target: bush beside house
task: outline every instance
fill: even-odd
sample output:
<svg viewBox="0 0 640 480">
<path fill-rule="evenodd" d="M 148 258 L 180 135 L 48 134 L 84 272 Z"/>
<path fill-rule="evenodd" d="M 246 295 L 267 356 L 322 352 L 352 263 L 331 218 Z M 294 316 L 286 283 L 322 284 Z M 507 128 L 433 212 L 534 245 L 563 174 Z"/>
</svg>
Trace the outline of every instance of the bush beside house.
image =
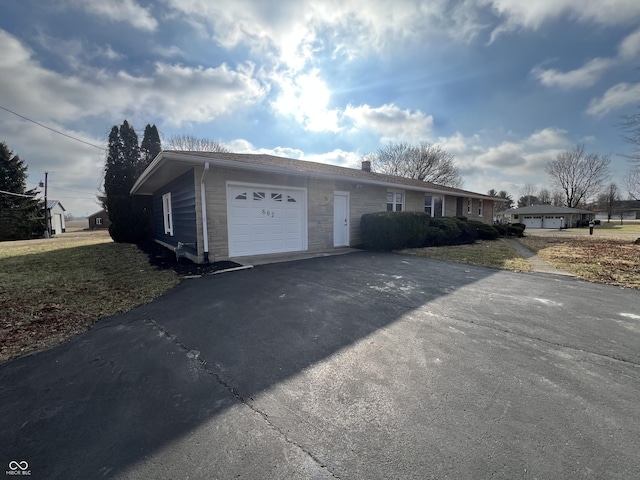
<svg viewBox="0 0 640 480">
<path fill-rule="evenodd" d="M 500 236 L 523 236 L 524 225 L 518 224 L 496 227 L 476 221 L 469 221 L 463 217 L 444 217 L 432 218 L 427 213 L 415 212 L 381 212 L 363 215 L 361 219 L 361 228 L 364 248 L 376 250 L 394 250 L 398 249 L 467 244 L 473 244 L 477 239 L 488 240 L 496 239 Z"/>
</svg>

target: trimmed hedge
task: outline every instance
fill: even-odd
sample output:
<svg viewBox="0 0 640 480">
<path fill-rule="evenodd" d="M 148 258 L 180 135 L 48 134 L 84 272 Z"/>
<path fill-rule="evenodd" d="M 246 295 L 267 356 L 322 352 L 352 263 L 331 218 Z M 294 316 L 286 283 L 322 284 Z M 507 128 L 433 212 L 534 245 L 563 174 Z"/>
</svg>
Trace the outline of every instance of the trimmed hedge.
<svg viewBox="0 0 640 480">
<path fill-rule="evenodd" d="M 362 216 L 360 226 L 362 234 L 364 247 L 368 249 L 381 250 L 390 250 L 406 248 L 416 248 L 424 246 L 431 217 L 425 212 L 380 212 L 378 213 L 366 214 Z"/>
<path fill-rule="evenodd" d="M 526 227 L 523 223 L 517 223 L 515 224 L 508 224 L 494 225 L 495 229 L 499 232 L 500 236 L 505 237 L 520 237 L 518 238 L 524 237 L 524 231 Z"/>
<path fill-rule="evenodd" d="M 468 223 L 476 227 L 479 239 L 484 240 L 494 240 L 500 237 L 499 231 L 493 226 L 474 220 L 470 220 Z"/>
<path fill-rule="evenodd" d="M 493 226 L 477 221 L 464 219 L 457 217 L 441 217 L 433 218 L 423 212 L 380 212 L 362 215 L 360 224 L 364 248 L 376 250 L 394 250 L 398 249 L 467 244 L 472 244 L 478 239 L 493 240 L 501 236 L 513 236 L 522 237 L 525 228 L 524 224 L 499 225 Z"/>
</svg>

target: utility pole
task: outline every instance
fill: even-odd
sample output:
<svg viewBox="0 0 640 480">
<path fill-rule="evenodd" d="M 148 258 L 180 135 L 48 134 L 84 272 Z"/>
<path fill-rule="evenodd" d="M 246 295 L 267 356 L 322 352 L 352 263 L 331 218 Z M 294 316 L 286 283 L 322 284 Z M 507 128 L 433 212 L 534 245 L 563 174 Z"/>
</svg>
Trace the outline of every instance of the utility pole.
<svg viewBox="0 0 640 480">
<path fill-rule="evenodd" d="M 48 201 L 47 197 L 48 183 L 48 173 L 49 172 L 45 171 L 44 194 L 44 201 L 45 223 L 45 238 L 50 238 L 51 234 L 50 229 L 50 225 L 48 215 Z M 40 182 L 40 188 L 44 185 Z"/>
</svg>

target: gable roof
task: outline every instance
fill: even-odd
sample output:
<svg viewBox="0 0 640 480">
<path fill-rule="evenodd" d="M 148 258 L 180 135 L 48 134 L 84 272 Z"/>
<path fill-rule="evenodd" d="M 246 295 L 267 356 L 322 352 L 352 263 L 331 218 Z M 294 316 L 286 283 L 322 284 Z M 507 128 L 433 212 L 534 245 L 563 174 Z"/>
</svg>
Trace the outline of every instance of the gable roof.
<svg viewBox="0 0 640 480">
<path fill-rule="evenodd" d="M 53 208 L 57 205 L 61 205 L 60 206 L 64 212 L 66 210 L 61 203 L 57 200 L 47 200 L 47 209 L 51 210 Z"/>
<path fill-rule="evenodd" d="M 559 206 L 555 206 L 546 204 L 534 205 L 511 209 L 504 211 L 503 213 L 508 215 L 517 214 L 533 214 L 531 215 L 540 214 L 584 214 L 593 213 L 591 211 L 573 208 Z"/>
<path fill-rule="evenodd" d="M 167 150 L 160 153 L 140 176 L 131 190 L 131 194 L 143 194 L 150 195 L 162 186 L 168 177 L 166 174 L 162 176 L 162 171 L 169 173 L 169 178 L 174 178 L 196 165 L 209 164 L 222 167 L 303 176 L 314 176 L 323 178 L 344 180 L 348 179 L 362 183 L 373 184 L 390 187 L 401 187 L 412 190 L 423 191 L 427 193 L 444 194 L 502 201 L 502 199 L 464 190 L 408 178 L 394 176 L 322 163 L 261 154 L 248 154 L 205 152 L 175 151 Z"/>
</svg>

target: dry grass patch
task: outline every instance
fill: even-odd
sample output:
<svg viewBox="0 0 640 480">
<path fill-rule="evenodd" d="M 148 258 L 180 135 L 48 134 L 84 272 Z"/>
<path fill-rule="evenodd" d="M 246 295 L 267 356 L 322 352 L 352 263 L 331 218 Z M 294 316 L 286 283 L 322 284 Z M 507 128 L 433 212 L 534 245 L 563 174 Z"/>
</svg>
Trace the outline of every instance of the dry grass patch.
<svg viewBox="0 0 640 480">
<path fill-rule="evenodd" d="M 518 240 L 526 247 L 538 253 L 539 257 L 560 268 L 582 279 L 594 282 L 623 286 L 630 288 L 640 289 L 640 245 L 634 245 L 634 238 L 585 236 L 529 235 Z"/>
<path fill-rule="evenodd" d="M 415 255 L 435 259 L 470 264 L 514 271 L 519 272 L 529 272 L 531 268 L 528 262 L 517 254 L 515 250 L 501 239 L 489 241 L 483 240 L 478 240 L 475 244 L 455 246 L 432 247 L 400 250 L 399 253 Z"/>
<path fill-rule="evenodd" d="M 633 235 L 638 234 L 640 237 L 640 220 L 624 220 L 621 225 L 619 220 L 612 219 L 611 222 L 602 221 L 601 224 L 594 227 L 594 235 L 603 235 L 614 236 L 622 234 L 631 234 Z M 585 235 L 589 235 L 589 228 L 586 227 L 582 228 L 572 228 L 565 231 L 568 233 Z"/>
<path fill-rule="evenodd" d="M 62 236 L 53 239 L 16 242 L 1 242 L 0 247 L 0 302 L 3 306 L 0 312 L 0 363 L 25 353 L 53 346 L 73 335 L 87 330 L 99 319 L 146 303 L 179 283 L 177 275 L 171 271 L 160 271 L 150 266 L 146 255 L 133 245 L 113 243 L 107 234 L 101 232 L 92 235 Z"/>
</svg>

